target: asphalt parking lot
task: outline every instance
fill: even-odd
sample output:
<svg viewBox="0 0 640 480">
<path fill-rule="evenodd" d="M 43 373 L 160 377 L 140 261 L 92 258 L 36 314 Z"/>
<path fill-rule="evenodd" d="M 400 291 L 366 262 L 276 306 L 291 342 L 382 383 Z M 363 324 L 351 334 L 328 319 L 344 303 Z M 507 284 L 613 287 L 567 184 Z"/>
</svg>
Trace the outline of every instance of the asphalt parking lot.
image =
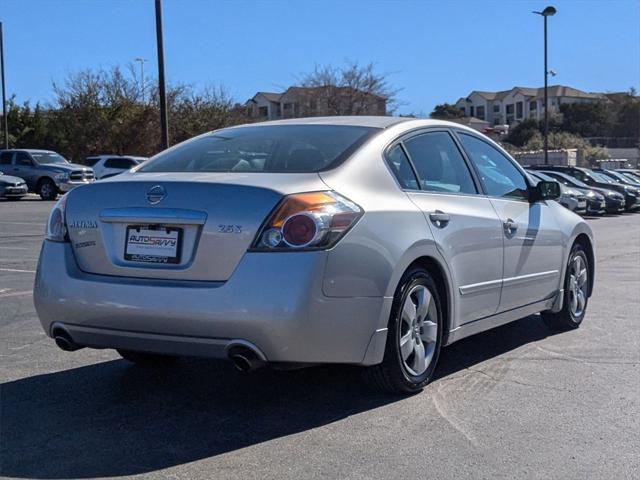
<svg viewBox="0 0 640 480">
<path fill-rule="evenodd" d="M 422 394 L 402 398 L 374 393 L 360 382 L 357 368 L 325 367 L 290 372 L 258 371 L 248 375 L 237 372 L 229 364 L 203 360 L 185 360 L 165 371 L 139 369 L 119 358 L 115 352 L 84 349 L 73 353 L 61 352 L 41 330 L 30 295 L 46 219 L 52 204 L 33 197 L 19 202 L 0 202 L 0 474 L 6 477 L 56 479 L 119 477 L 236 479 L 367 478 L 485 478 L 640 479 L 640 213 L 589 219 L 597 240 L 597 284 L 582 328 L 563 334 L 552 334 L 536 315 L 459 342 L 443 351 L 436 379 Z"/>
</svg>

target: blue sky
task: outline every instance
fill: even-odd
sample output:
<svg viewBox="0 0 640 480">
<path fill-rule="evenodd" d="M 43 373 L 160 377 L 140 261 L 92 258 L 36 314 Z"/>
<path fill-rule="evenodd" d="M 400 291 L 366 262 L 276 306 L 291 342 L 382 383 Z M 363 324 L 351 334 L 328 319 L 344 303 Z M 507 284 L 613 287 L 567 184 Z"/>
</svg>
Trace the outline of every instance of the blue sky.
<svg viewBox="0 0 640 480">
<path fill-rule="evenodd" d="M 285 1 L 163 0 L 167 82 L 187 82 L 197 87 L 222 84 L 237 101 L 244 101 L 260 90 L 272 91 L 287 87 L 316 64 L 341 64 L 345 59 L 375 63 L 380 72 L 388 72 L 391 83 L 400 89 L 401 113 L 429 113 L 435 104 L 455 100 L 473 90 L 493 90 L 542 85 L 542 18 L 530 12 L 543 9 L 548 1 L 402 1 L 360 0 Z M 0 0 L 0 21 L 4 23 L 7 91 L 17 94 L 19 100 L 46 101 L 51 98 L 51 82 L 63 80 L 66 74 L 81 69 L 125 65 L 140 56 L 150 60 L 145 64 L 148 74 L 157 75 L 153 0 Z M 550 19 L 550 67 L 559 73 L 551 82 L 591 91 L 621 91 L 633 86 L 640 91 L 640 0 L 602 0 L 598 1 L 558 0 L 553 2 L 559 13 Z"/>
</svg>

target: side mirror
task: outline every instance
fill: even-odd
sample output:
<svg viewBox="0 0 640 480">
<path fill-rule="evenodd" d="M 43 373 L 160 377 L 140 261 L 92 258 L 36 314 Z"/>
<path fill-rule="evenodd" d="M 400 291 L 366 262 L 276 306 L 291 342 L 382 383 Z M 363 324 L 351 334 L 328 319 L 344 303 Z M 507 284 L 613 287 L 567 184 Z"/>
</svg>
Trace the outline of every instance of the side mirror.
<svg viewBox="0 0 640 480">
<path fill-rule="evenodd" d="M 532 189 L 532 196 L 531 201 L 533 202 L 541 200 L 555 200 L 561 197 L 561 191 L 559 183 L 555 181 L 539 181 Z"/>
</svg>

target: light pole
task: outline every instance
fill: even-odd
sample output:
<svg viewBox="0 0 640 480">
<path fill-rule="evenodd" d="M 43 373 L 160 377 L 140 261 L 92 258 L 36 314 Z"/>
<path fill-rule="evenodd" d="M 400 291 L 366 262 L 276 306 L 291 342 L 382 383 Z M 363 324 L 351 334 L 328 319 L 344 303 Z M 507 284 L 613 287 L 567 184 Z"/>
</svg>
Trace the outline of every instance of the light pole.
<svg viewBox="0 0 640 480">
<path fill-rule="evenodd" d="M 147 60 L 141 57 L 138 57 L 133 60 L 140 63 L 140 69 L 141 87 L 142 103 L 144 103 L 145 95 L 145 85 L 144 68 L 144 64 Z"/>
<path fill-rule="evenodd" d="M 0 22 L 0 64 L 1 76 L 2 98 L 3 125 L 4 127 L 4 148 L 7 149 L 9 148 L 8 127 L 8 121 L 6 108 L 5 79 L 4 57 L 3 40 L 3 35 L 2 22 Z"/>
<path fill-rule="evenodd" d="M 548 166 L 548 78 L 547 55 L 547 17 L 555 15 L 557 11 L 553 6 L 548 6 L 541 12 L 532 12 L 542 16 L 544 20 L 544 164 Z"/>
<path fill-rule="evenodd" d="M 160 105 L 161 139 L 161 145 L 163 150 L 168 148 L 169 144 L 168 127 L 167 108 L 165 84 L 164 69 L 163 35 L 162 28 L 162 11 L 161 0 L 155 0 L 156 26 L 157 44 L 158 66 L 159 95 Z"/>
</svg>

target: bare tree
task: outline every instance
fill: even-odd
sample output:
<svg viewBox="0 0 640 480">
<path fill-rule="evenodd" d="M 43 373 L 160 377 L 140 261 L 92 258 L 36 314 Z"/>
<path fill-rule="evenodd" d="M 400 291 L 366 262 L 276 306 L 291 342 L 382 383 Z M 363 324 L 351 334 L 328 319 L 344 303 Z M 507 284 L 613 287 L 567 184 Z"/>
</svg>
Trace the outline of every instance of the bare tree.
<svg viewBox="0 0 640 480">
<path fill-rule="evenodd" d="M 323 111 L 330 115 L 354 115 L 379 114 L 389 114 L 394 112 L 398 105 L 397 96 L 399 90 L 391 85 L 388 79 L 388 74 L 377 72 L 373 63 L 361 65 L 357 62 L 348 62 L 342 66 L 316 66 L 312 72 L 303 75 L 300 80 L 300 85 L 305 89 L 295 93 L 304 98 L 303 107 L 317 101 L 322 108 L 310 108 L 311 111 Z"/>
</svg>

